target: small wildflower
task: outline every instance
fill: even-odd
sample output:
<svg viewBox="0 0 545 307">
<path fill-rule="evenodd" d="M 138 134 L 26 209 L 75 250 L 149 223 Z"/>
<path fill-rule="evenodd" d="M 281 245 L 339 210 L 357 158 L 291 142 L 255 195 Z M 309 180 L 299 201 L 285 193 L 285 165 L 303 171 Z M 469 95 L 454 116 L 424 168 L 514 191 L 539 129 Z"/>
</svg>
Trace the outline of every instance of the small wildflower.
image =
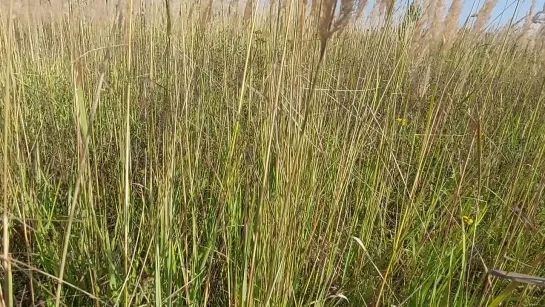
<svg viewBox="0 0 545 307">
<path fill-rule="evenodd" d="M 473 218 L 464 215 L 463 218 L 463 222 L 469 226 L 471 226 L 474 222 Z"/>
<path fill-rule="evenodd" d="M 396 117 L 396 122 L 403 127 L 404 126 L 406 125 L 406 120 L 400 117 L 398 117 L 397 119 Z"/>
</svg>

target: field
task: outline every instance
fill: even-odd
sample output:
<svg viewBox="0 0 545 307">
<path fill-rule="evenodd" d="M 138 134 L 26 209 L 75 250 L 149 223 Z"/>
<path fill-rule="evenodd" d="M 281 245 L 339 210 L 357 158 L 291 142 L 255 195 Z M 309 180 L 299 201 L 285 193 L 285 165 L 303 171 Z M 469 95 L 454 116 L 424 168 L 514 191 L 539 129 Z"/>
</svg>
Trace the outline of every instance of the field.
<svg viewBox="0 0 545 307">
<path fill-rule="evenodd" d="M 462 1 L 418 1 L 407 8 L 407 1 L 273 1 L 112 1 L 4 1 L 0 5 L 0 129 L 2 225 L 1 277 L 3 306 L 544 306 L 543 288 L 489 274 L 494 269 L 545 277 L 545 51 L 535 3 L 523 19 L 492 24 L 494 0 L 486 0 L 475 17 L 462 21 Z"/>
</svg>

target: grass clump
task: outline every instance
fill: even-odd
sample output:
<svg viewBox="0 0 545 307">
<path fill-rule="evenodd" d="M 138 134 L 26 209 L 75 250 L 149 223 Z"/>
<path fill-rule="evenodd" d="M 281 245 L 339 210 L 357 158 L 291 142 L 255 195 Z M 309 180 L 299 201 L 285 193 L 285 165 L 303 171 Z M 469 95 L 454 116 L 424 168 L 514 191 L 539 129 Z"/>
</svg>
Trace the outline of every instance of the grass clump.
<svg viewBox="0 0 545 307">
<path fill-rule="evenodd" d="M 496 1 L 486 1 L 473 24 L 459 22 L 462 2 L 415 2 L 409 7 L 390 1 L 375 1 L 374 17 L 366 13 L 367 1 L 229 1 L 204 1 L 191 5 L 177 1 L 109 3 L 99 8 L 87 3 L 19 3 L 13 0 L 0 5 L 2 127 L 3 299 L 6 306 L 87 306 L 225 306 L 394 305 L 398 306 L 543 305 L 541 288 L 530 285 L 521 286 L 486 274 L 490 268 L 545 276 L 543 214 L 545 130 L 542 47 L 533 41 L 542 34 L 530 31 L 531 19 L 494 29 L 488 22 Z"/>
</svg>

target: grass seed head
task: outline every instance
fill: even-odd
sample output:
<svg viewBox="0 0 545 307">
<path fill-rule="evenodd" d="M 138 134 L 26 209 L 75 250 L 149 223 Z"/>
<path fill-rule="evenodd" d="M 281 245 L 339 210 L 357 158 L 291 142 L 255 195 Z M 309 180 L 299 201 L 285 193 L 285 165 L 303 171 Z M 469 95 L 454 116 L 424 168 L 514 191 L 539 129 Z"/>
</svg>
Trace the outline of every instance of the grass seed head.
<svg viewBox="0 0 545 307">
<path fill-rule="evenodd" d="M 493 9 L 496 5 L 497 4 L 497 0 L 485 0 L 484 4 L 478 13 L 473 27 L 473 31 L 477 33 L 482 33 L 489 19 Z"/>
<path fill-rule="evenodd" d="M 338 7 L 338 0 L 325 0 L 322 1 L 320 18 L 318 26 L 318 30 L 322 46 L 326 45 L 330 37 L 336 32 L 340 30 L 346 26 L 349 21 L 354 8 L 354 0 L 340 0 L 340 7 L 338 16 L 335 19 L 335 8 Z"/>
</svg>

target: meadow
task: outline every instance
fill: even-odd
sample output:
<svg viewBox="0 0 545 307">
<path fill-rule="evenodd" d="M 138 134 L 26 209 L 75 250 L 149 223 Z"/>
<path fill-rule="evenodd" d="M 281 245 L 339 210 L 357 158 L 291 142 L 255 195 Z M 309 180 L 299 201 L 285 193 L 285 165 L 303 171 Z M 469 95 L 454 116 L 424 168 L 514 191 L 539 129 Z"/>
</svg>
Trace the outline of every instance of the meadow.
<svg viewBox="0 0 545 307">
<path fill-rule="evenodd" d="M 488 274 L 493 269 L 545 276 L 545 73 L 545 51 L 535 1 L 525 18 L 490 27 L 495 0 L 484 1 L 476 16 L 461 21 L 462 1 L 374 1 L 329 0 L 243 1 L 69 1 L 7 0 L 0 3 L 0 131 L 2 222 L 1 280 L 3 306 L 520 306 L 545 306 L 545 293 L 541 287 Z"/>
</svg>

